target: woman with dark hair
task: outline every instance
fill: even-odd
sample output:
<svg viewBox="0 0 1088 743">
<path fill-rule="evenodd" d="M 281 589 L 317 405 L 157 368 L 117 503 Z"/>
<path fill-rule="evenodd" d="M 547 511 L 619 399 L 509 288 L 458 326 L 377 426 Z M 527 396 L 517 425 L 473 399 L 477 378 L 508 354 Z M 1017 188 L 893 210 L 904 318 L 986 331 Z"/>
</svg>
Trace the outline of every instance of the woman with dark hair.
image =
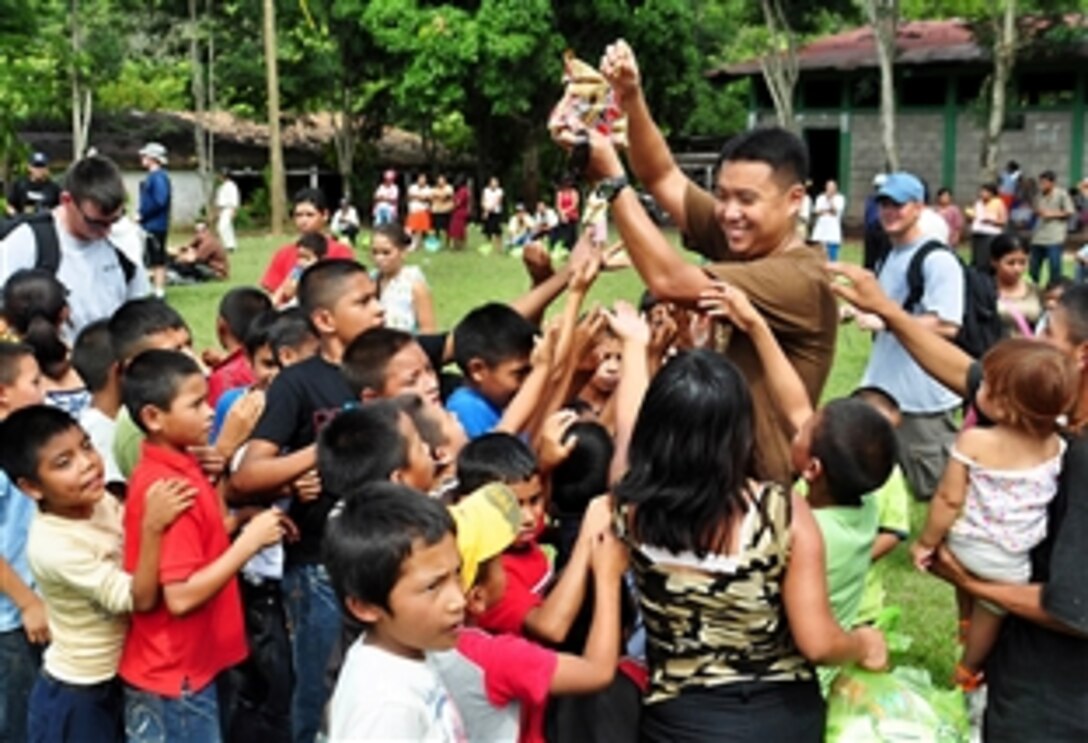
<svg viewBox="0 0 1088 743">
<path fill-rule="evenodd" d="M 632 549 L 632 562 L 648 636 L 649 688 L 644 703 L 640 737 L 645 741 L 823 741 L 825 710 L 812 665 L 858 662 L 871 668 L 883 664 L 885 650 L 880 634 L 869 627 L 845 633 L 832 617 L 827 594 L 822 539 L 807 503 L 778 484 L 756 482 L 751 476 L 756 455 L 751 395 L 739 370 L 717 353 L 691 350 L 668 362 L 649 385 L 632 432 L 628 452 L 629 470 L 614 490 L 619 504 L 618 527 Z"/>
<path fill-rule="evenodd" d="M 991 267 L 998 295 L 998 310 L 1003 325 L 1005 337 L 1031 337 L 1035 326 L 1043 312 L 1043 300 L 1039 288 L 1024 277 L 1028 262 L 1028 250 L 1021 238 L 1011 233 L 1002 233 L 994 238 L 990 245 Z"/>
<path fill-rule="evenodd" d="M 973 207 L 967 210 L 966 216 L 971 218 L 972 264 L 976 269 L 987 270 L 990 266 L 990 244 L 995 236 L 1005 231 L 1008 221 L 1008 210 L 997 194 L 997 186 L 991 183 L 987 183 L 980 186 L 978 198 Z"/>
<path fill-rule="evenodd" d="M 464 251 L 468 225 L 471 214 L 471 192 L 465 176 L 458 176 L 454 183 L 453 209 L 450 220 L 449 235 L 454 251 Z"/>
<path fill-rule="evenodd" d="M 90 394 L 81 378 L 70 362 L 70 350 L 64 339 L 64 330 L 69 322 L 69 308 L 67 300 L 67 290 L 52 273 L 39 269 L 26 269 L 15 272 L 3 287 L 3 317 L 9 328 L 23 342 L 31 347 L 42 374 L 42 384 L 46 403 L 64 410 L 74 417 L 90 404 Z"/>
</svg>

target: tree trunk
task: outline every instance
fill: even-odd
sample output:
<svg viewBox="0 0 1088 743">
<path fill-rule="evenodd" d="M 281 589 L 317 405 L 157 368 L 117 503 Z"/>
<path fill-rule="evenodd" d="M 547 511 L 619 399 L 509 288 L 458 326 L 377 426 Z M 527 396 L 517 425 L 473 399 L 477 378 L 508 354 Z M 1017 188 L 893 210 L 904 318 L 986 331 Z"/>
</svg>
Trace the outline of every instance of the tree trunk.
<svg viewBox="0 0 1088 743">
<path fill-rule="evenodd" d="M 895 130 L 896 118 L 894 75 L 893 67 L 896 54 L 896 46 L 898 11 L 898 0 L 867 0 L 866 5 L 876 41 L 876 47 L 881 76 L 881 120 L 882 140 L 887 168 L 892 171 L 900 169 Z"/>
<path fill-rule="evenodd" d="M 82 37 L 79 16 L 79 0 L 71 0 L 70 9 L 72 66 L 71 71 L 72 139 L 72 157 L 74 161 L 84 156 L 86 152 L 92 104 L 91 91 L 83 87 L 79 57 L 82 46 Z"/>
<path fill-rule="evenodd" d="M 209 113 L 214 113 L 216 109 L 215 84 L 214 72 L 215 68 L 215 31 L 213 18 L 214 0 L 207 0 L 206 19 L 208 24 L 207 35 L 208 42 L 207 63 L 207 100 Z M 214 209 L 214 190 L 211 186 L 214 181 L 214 175 L 216 170 L 214 132 L 212 127 L 207 127 L 206 132 L 208 167 L 211 180 L 207 194 L 208 213 L 211 214 Z"/>
<path fill-rule="evenodd" d="M 357 141 L 352 102 L 351 91 L 346 84 L 341 84 L 340 110 L 333 112 L 332 119 L 334 134 L 334 142 L 337 159 L 338 170 L 342 184 L 342 197 L 350 199 L 352 195 L 352 186 L 351 182 L 357 145 Z"/>
<path fill-rule="evenodd" d="M 532 213 L 539 198 L 540 170 L 540 142 L 534 131 L 530 129 L 522 157 L 522 180 L 521 199 L 526 204 L 526 208 Z"/>
<path fill-rule="evenodd" d="M 763 77 L 774 104 L 778 121 L 781 126 L 796 132 L 798 127 L 793 107 L 794 92 L 799 74 L 797 55 L 796 38 L 783 11 L 780 0 L 761 0 L 761 5 L 769 36 L 770 51 L 760 57 L 760 64 Z"/>
<path fill-rule="evenodd" d="M 981 173 L 983 180 L 987 182 L 995 180 L 997 176 L 997 162 L 999 151 L 999 143 L 1005 119 L 1007 89 L 1015 62 L 1016 47 L 1018 42 L 1016 23 L 1016 0 L 1003 0 L 1003 14 L 1000 20 L 996 17 L 991 18 L 994 34 L 994 46 L 992 51 L 994 68 L 990 92 L 991 96 L 988 123 L 983 138 L 981 150 Z"/>
<path fill-rule="evenodd" d="M 198 173 L 201 186 L 201 200 L 210 216 L 209 204 L 211 189 L 211 173 L 207 145 L 206 130 L 204 118 L 207 111 L 207 90 L 205 82 L 205 71 L 200 46 L 200 19 L 198 9 L 198 0 L 188 0 L 189 20 L 189 45 L 191 69 L 191 85 L 195 108 L 195 118 L 193 131 Z"/>
<path fill-rule="evenodd" d="M 270 201 L 271 231 L 276 234 L 283 230 L 286 219 L 286 178 L 281 137 L 278 76 L 276 19 L 274 0 L 263 0 L 263 28 L 269 125 L 270 175 L 269 187 Z"/>
</svg>

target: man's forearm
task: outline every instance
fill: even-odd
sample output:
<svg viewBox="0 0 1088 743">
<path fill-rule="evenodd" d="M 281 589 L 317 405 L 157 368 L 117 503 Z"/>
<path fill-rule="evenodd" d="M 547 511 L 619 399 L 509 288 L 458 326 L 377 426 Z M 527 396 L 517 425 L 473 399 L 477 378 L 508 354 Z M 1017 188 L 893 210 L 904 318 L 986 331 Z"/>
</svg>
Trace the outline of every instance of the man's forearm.
<svg viewBox="0 0 1088 743">
<path fill-rule="evenodd" d="M 653 192 L 654 184 L 676 167 L 675 162 L 664 138 L 656 124 L 653 120 L 642 92 L 625 108 L 628 118 L 628 159 L 634 175 Z"/>
</svg>

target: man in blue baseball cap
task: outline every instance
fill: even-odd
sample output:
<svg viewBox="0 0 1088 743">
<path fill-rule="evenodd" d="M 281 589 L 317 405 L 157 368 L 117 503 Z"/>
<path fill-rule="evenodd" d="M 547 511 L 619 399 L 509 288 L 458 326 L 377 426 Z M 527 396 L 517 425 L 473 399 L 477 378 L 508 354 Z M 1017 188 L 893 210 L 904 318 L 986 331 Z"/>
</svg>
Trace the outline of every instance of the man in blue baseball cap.
<svg viewBox="0 0 1088 743">
<path fill-rule="evenodd" d="M 897 430 L 900 464 L 916 498 L 927 501 L 932 497 L 947 461 L 948 451 L 957 429 L 953 415 L 961 399 L 923 371 L 891 332 L 877 330 L 871 354 L 861 385 L 880 387 L 900 402 L 903 421 Z M 925 205 L 925 189 L 918 177 L 906 172 L 895 172 L 888 175 L 876 194 L 880 222 L 891 243 L 891 250 L 878 269 L 879 282 L 885 293 L 899 304 L 905 304 L 910 293 L 908 270 L 915 255 L 930 239 L 918 223 Z M 950 339 L 954 338 L 962 321 L 964 309 L 964 278 L 962 268 L 954 254 L 948 250 L 928 250 L 921 262 L 922 296 L 907 309 L 934 332 Z"/>
</svg>

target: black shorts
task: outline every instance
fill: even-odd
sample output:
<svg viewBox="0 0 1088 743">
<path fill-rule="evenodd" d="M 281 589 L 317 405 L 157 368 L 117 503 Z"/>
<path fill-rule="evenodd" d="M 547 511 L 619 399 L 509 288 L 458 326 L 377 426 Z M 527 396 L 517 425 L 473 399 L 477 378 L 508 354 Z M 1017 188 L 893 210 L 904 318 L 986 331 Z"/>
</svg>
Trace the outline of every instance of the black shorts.
<svg viewBox="0 0 1088 743">
<path fill-rule="evenodd" d="M 497 213 L 491 213 L 486 216 L 484 224 L 484 234 L 488 237 L 501 236 L 502 233 L 501 214 Z"/>
<path fill-rule="evenodd" d="M 441 232 L 448 232 L 450 223 L 451 216 L 451 212 L 441 213 L 432 212 L 432 225 L 435 230 Z"/>
<path fill-rule="evenodd" d="M 163 267 L 167 265 L 167 258 L 166 243 L 167 233 L 163 232 L 153 232 L 147 231 L 145 234 L 145 247 L 144 262 L 148 268 Z"/>
</svg>

